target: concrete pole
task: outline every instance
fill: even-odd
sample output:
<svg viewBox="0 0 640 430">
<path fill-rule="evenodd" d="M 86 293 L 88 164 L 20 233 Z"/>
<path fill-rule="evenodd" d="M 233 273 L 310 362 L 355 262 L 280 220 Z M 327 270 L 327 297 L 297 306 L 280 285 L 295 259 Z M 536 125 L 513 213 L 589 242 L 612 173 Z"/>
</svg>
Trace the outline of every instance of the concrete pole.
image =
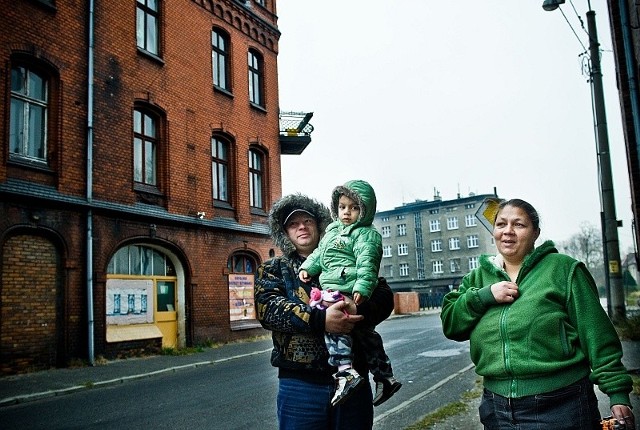
<svg viewBox="0 0 640 430">
<path fill-rule="evenodd" d="M 611 303 L 611 310 L 610 317 L 614 323 L 626 320 L 626 313 L 620 257 L 618 231 L 618 223 L 616 215 L 615 200 L 609 146 L 600 57 L 599 45 L 594 10 L 589 10 L 586 15 L 587 17 L 591 66 L 591 71 L 590 75 L 593 93 L 593 103 L 597 141 L 597 154 L 599 162 L 600 176 L 600 187 L 602 203 L 604 236 L 605 273 L 608 273 Z"/>
</svg>

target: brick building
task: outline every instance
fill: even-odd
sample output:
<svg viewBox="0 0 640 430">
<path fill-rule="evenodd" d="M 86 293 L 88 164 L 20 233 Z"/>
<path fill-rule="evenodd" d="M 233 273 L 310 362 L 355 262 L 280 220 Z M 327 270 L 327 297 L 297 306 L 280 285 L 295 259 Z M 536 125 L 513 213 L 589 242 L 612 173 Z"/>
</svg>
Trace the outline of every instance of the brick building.
<svg viewBox="0 0 640 430">
<path fill-rule="evenodd" d="M 254 268 L 275 252 L 266 227 L 267 208 L 281 195 L 280 153 L 300 153 L 310 141 L 308 118 L 282 132 L 278 95 L 277 60 L 279 35 L 275 0 L 129 0 L 73 2 L 54 0 L 0 0 L 3 12 L 0 23 L 2 149 L 0 161 L 0 374 L 67 364 L 71 359 L 120 356 L 142 349 L 195 345 L 210 341 L 228 341 L 262 332 L 255 320 L 252 289 Z"/>
<path fill-rule="evenodd" d="M 374 224 L 383 237 L 383 256 L 380 268 L 380 275 L 385 277 L 395 292 L 406 292 L 411 291 L 419 293 L 421 307 L 439 306 L 442 296 L 447 292 L 459 286 L 463 276 L 478 265 L 479 255 L 496 252 L 492 235 L 482 224 L 476 216 L 486 198 L 494 198 L 498 196 L 494 194 L 459 196 L 455 199 L 444 201 L 437 192 L 432 201 L 420 200 L 400 206 L 390 210 L 380 211 L 375 214 Z"/>
</svg>

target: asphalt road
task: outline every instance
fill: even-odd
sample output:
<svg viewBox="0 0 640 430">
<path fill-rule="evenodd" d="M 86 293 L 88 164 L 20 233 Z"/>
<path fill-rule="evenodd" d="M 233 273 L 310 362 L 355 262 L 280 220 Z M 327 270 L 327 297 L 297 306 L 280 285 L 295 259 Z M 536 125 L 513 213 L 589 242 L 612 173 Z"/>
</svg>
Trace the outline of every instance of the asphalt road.
<svg viewBox="0 0 640 430">
<path fill-rule="evenodd" d="M 190 368 L 129 382 L 6 407 L 0 409 L 0 429 L 100 429 L 109 428 L 132 429 L 148 428 L 161 429 L 247 429 L 276 430 L 275 401 L 277 384 L 276 371 L 269 364 L 270 341 L 255 341 L 255 351 L 264 351 L 213 365 Z M 468 344 L 446 340 L 442 334 L 438 315 L 424 315 L 389 319 L 378 327 L 397 377 L 404 384 L 401 390 L 386 403 L 375 409 L 375 430 L 402 429 L 445 404 L 458 400 L 462 391 L 474 388 L 475 377 L 468 355 Z"/>
</svg>

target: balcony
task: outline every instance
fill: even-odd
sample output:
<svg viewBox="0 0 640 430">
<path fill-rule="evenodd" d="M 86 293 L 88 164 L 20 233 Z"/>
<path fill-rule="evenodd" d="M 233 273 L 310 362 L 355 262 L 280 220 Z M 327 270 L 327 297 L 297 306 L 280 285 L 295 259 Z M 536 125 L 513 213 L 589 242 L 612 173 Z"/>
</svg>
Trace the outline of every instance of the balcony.
<svg viewBox="0 0 640 430">
<path fill-rule="evenodd" d="M 309 122 L 314 114 L 311 112 L 307 113 L 301 112 L 281 112 L 279 116 L 280 128 L 280 135 L 279 140 L 280 144 L 281 154 L 296 155 L 300 155 L 311 141 L 311 134 L 315 128 Z"/>
</svg>

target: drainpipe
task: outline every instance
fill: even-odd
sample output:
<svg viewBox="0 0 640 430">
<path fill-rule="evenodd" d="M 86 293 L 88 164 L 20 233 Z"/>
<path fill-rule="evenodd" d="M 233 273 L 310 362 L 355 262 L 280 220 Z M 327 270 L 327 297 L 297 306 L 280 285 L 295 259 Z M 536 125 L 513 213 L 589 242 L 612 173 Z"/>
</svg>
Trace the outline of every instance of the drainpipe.
<svg viewBox="0 0 640 430">
<path fill-rule="evenodd" d="M 92 200 L 92 193 L 93 179 L 92 175 L 93 163 L 92 156 L 93 158 L 93 91 L 94 69 L 93 59 L 94 55 L 94 0 L 89 0 L 88 33 L 88 69 L 87 86 L 88 90 L 87 99 L 87 169 L 86 198 L 88 205 L 87 217 L 86 258 L 86 277 L 87 299 L 87 305 L 88 359 L 91 366 L 95 365 L 94 350 L 94 325 L 93 292 L 93 235 Z"/>
</svg>

